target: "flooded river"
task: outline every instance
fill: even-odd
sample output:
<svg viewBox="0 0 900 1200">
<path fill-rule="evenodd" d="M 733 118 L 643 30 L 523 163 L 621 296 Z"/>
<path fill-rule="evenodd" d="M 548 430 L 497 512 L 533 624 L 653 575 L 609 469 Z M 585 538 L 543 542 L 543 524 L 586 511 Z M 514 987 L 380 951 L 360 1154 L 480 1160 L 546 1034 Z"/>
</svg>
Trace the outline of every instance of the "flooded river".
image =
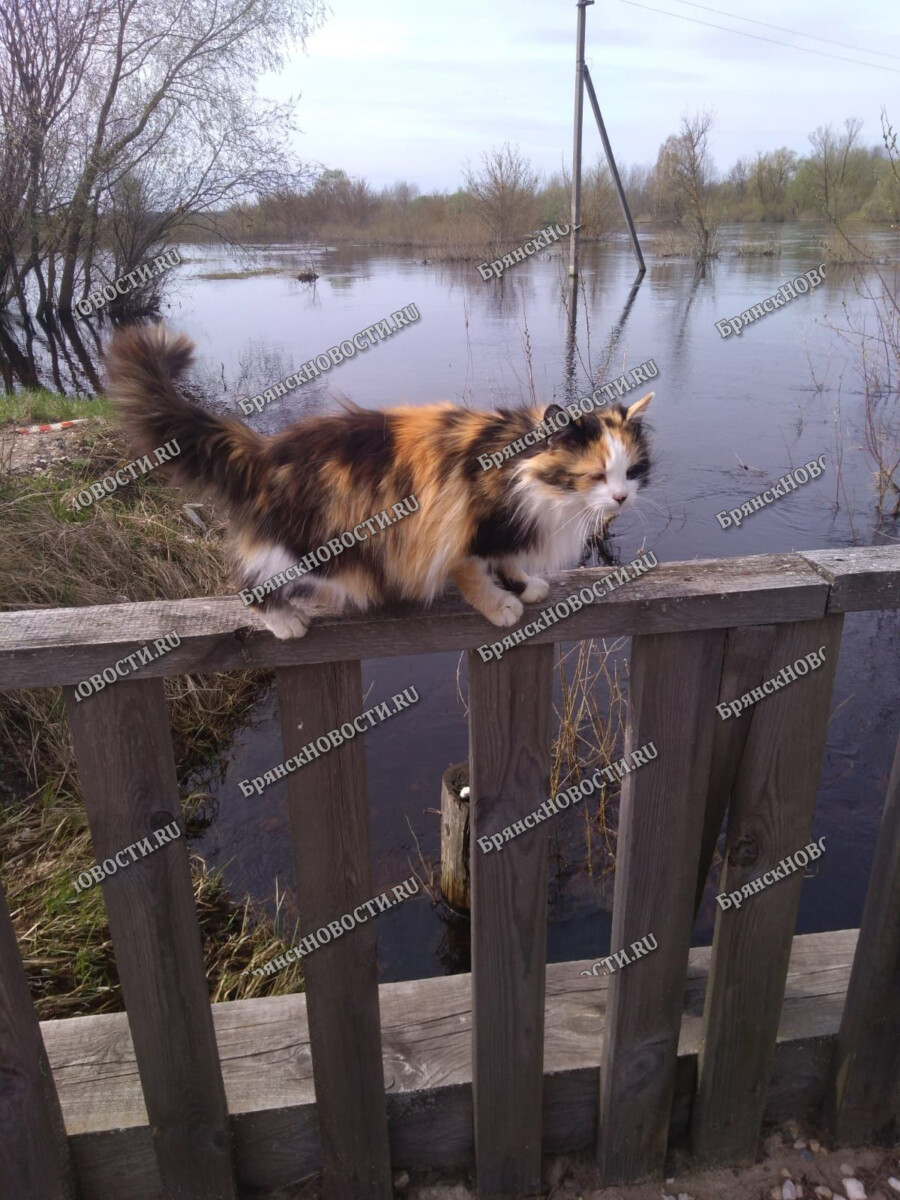
<svg viewBox="0 0 900 1200">
<path fill-rule="evenodd" d="M 284 268 L 285 273 L 204 279 L 246 266 L 217 250 L 185 245 L 164 316 L 199 343 L 199 377 L 206 391 L 229 409 L 366 327 L 413 302 L 421 319 L 246 419 L 264 431 L 277 430 L 305 412 L 322 410 L 341 392 L 366 407 L 449 399 L 478 406 L 564 400 L 651 358 L 659 369 L 648 419 L 653 429 L 655 472 L 636 507 L 616 521 L 613 545 L 624 562 L 646 548 L 671 561 L 898 541 L 900 521 L 877 522 L 871 463 L 864 452 L 863 404 L 855 349 L 839 331 L 867 309 L 849 268 L 829 268 L 824 284 L 723 340 L 714 323 L 741 313 L 820 261 L 815 228 L 795 225 L 757 231 L 724 230 L 724 256 L 700 275 L 689 260 L 648 257 L 648 272 L 638 288 L 629 244 L 585 248 L 576 339 L 568 339 L 564 249 L 514 266 L 501 281 L 484 282 L 473 264 L 425 263 L 410 250 L 278 246 L 257 252 L 255 268 Z M 797 931 L 812 932 L 858 925 L 898 724 L 898 619 L 896 613 L 847 616 L 813 836 L 826 835 L 827 851 L 803 889 Z M 464 655 L 364 660 L 362 682 L 372 704 L 414 684 L 423 699 L 414 709 L 376 727 L 366 739 L 376 893 L 390 887 L 439 854 L 440 773 L 467 755 Z M 283 759 L 273 696 L 268 695 L 236 739 L 223 779 L 213 789 L 219 812 L 197 847 L 231 884 L 272 906 L 276 890 L 291 892 L 292 869 L 283 784 L 245 800 L 236 782 L 268 770 Z M 548 952 L 551 962 L 607 953 L 612 873 L 587 869 L 584 811 L 560 816 L 561 835 L 552 875 Z M 459 970 L 468 965 L 464 933 L 422 895 L 378 920 L 380 978 L 405 979 Z M 738 507 L 796 466 L 825 454 L 826 474 L 755 514 L 739 528 L 721 529 L 714 513 Z M 741 237 L 775 238 L 782 252 L 775 257 L 736 257 Z M 694 932 L 695 943 L 709 942 L 716 905 L 708 894 Z M 897 257 L 897 235 L 873 234 L 883 253 Z M 315 286 L 292 278 L 311 263 L 320 276 Z"/>
</svg>

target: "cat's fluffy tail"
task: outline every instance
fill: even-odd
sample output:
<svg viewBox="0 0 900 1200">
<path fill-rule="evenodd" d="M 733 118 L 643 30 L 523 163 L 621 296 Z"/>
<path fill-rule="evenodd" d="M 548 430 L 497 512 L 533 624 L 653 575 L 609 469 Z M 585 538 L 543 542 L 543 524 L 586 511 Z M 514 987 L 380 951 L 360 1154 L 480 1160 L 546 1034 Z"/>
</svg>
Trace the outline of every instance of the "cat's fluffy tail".
<svg viewBox="0 0 900 1200">
<path fill-rule="evenodd" d="M 231 505 L 242 505 L 258 492 L 262 474 L 262 452 L 268 440 L 236 419 L 218 417 L 183 398 L 174 383 L 192 362 L 194 345 L 185 335 L 171 335 L 160 325 L 124 329 L 115 333 L 107 353 L 108 393 L 121 416 L 137 456 L 152 455 L 154 451 L 174 441 L 179 447 L 167 469 L 177 483 L 208 489 Z"/>
</svg>

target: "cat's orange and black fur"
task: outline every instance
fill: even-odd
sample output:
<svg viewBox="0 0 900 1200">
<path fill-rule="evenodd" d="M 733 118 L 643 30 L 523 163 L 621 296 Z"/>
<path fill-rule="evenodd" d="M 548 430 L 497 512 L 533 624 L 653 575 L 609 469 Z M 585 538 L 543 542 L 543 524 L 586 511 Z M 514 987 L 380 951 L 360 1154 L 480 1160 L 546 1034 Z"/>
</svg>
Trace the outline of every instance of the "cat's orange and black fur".
<svg viewBox="0 0 900 1200">
<path fill-rule="evenodd" d="M 316 595 L 363 609 L 396 600 L 430 602 L 452 580 L 470 604 L 496 626 L 514 626 L 523 615 L 523 603 L 543 600 L 550 586 L 541 576 L 578 563 L 588 538 L 609 523 L 646 483 L 651 459 L 641 417 L 653 392 L 625 408 L 619 405 L 586 415 L 497 468 L 483 471 L 477 457 L 494 453 L 532 430 L 557 406 L 483 412 L 447 403 L 375 411 L 349 406 L 339 413 L 303 418 L 276 436 L 263 436 L 237 419 L 220 417 L 187 401 L 174 383 L 191 362 L 193 343 L 156 326 L 123 330 L 114 336 L 107 356 L 109 395 L 119 408 L 138 455 L 145 455 L 175 438 L 181 451 L 165 469 L 177 483 L 209 492 L 230 512 L 232 541 L 243 589 L 256 586 L 409 495 L 419 503 L 413 514 L 367 538 L 263 599 L 257 610 L 277 638 L 301 637 L 309 628 L 303 600 Z"/>
</svg>

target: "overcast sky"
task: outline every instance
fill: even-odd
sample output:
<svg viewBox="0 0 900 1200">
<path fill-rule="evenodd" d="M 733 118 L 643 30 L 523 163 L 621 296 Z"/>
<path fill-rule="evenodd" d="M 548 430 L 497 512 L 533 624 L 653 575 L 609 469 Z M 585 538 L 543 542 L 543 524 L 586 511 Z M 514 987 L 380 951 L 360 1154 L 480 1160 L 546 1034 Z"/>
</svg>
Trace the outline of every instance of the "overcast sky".
<svg viewBox="0 0 900 1200">
<path fill-rule="evenodd" d="M 300 156 L 349 171 L 379 186 L 405 178 L 425 189 L 453 189 L 461 183 L 463 161 L 505 141 L 517 142 L 538 167 L 548 173 L 570 159 L 576 10 L 573 0 L 454 0 L 450 5 L 408 0 L 333 0 L 331 16 L 280 76 L 265 79 L 263 93 L 276 98 L 299 92 Z M 821 123 L 839 123 L 850 115 L 863 118 L 866 142 L 878 141 L 880 109 L 884 104 L 900 127 L 900 4 L 893 0 L 761 0 L 753 6 L 733 0 L 702 0 L 706 8 L 676 0 L 640 0 L 660 13 L 619 0 L 599 0 L 587 10 L 587 58 L 618 162 L 651 161 L 684 110 L 711 107 L 717 116 L 713 144 L 716 166 L 726 169 L 739 155 L 784 145 L 805 153 L 809 132 Z M 845 44 L 832 45 L 748 23 L 731 14 L 740 11 L 747 17 Z M 588 106 L 585 110 L 585 160 L 591 163 L 601 148 Z M 688 22 L 684 16 L 792 44 L 789 48 Z M 858 60 L 862 65 L 820 56 L 821 52 Z M 800 44 L 820 53 L 803 53 Z"/>
</svg>

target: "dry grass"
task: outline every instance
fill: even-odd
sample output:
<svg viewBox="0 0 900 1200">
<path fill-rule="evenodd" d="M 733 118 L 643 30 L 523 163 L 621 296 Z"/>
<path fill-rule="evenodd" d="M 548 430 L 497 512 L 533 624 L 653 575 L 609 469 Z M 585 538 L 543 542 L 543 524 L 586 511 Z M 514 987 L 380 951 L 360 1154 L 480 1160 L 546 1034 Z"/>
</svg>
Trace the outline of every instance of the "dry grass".
<svg viewBox="0 0 900 1200">
<path fill-rule="evenodd" d="M 240 280 L 263 276 L 275 276 L 282 275 L 289 278 L 292 274 L 287 268 L 273 267 L 249 267 L 241 270 L 224 270 L 200 273 L 195 277 L 201 280 L 210 281 Z"/>
<path fill-rule="evenodd" d="M 781 247 L 773 242 L 762 242 L 749 241 L 740 243 L 733 255 L 738 258 L 767 257 L 779 257 L 782 252 Z"/>
<path fill-rule="evenodd" d="M 581 780 L 599 768 L 606 767 L 621 756 L 627 698 L 624 677 L 628 665 L 622 653 L 625 640 L 589 639 L 578 643 L 566 652 L 559 645 L 557 665 L 561 687 L 561 703 L 557 713 L 559 724 L 551 759 L 551 796 Z M 612 802 L 619 790 L 619 784 L 605 785 L 584 805 L 585 847 L 585 865 L 589 874 L 613 869 L 616 834 L 611 812 Z"/>
<path fill-rule="evenodd" d="M 202 509 L 202 529 L 191 520 L 179 497 L 149 476 L 78 513 L 70 505 L 80 487 L 129 460 L 123 443 L 102 424 L 77 438 L 76 461 L 42 474 L 14 476 L 0 471 L 0 609 L 37 608 L 176 598 L 228 592 L 219 520 L 209 508 Z M 0 790 L 0 836 L 4 883 L 34 997 L 42 1018 L 123 1008 L 100 886 L 76 895 L 72 879 L 94 861 L 60 689 L 44 688 L 0 694 L 0 750 L 8 775 Z M 211 995 L 216 1000 L 296 991 L 303 976 L 297 964 L 265 980 L 241 973 L 285 949 L 278 925 L 246 901 L 234 906 L 217 876 L 195 855 L 192 874 Z M 224 751 L 235 728 L 248 718 L 254 699 L 268 675 L 257 670 L 174 677 L 165 682 L 176 764 L 185 805 L 188 834 L 196 830 L 195 803 L 189 793 L 189 777 Z"/>
<path fill-rule="evenodd" d="M 691 233 L 675 229 L 665 229 L 658 234 L 652 244 L 652 252 L 661 258 L 689 258 L 699 262 L 704 262 L 719 258 L 718 229 L 711 230 L 708 247 L 705 253 L 699 248 L 696 236 Z"/>
<path fill-rule="evenodd" d="M 685 257 L 692 258 L 694 254 L 693 243 L 690 237 L 675 230 L 663 230 L 656 237 L 652 245 L 653 253 L 663 258 L 672 257 Z"/>
</svg>

